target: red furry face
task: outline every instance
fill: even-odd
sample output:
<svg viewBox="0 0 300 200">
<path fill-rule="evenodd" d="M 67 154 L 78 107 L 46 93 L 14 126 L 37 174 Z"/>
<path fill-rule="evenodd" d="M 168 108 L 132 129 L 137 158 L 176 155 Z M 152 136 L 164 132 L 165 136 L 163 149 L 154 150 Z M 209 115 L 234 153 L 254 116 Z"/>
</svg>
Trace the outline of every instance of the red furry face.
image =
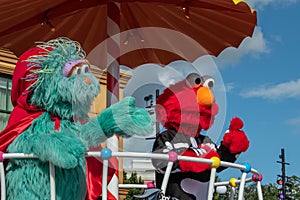
<svg viewBox="0 0 300 200">
<path fill-rule="evenodd" d="M 183 133 L 190 136 L 196 136 L 202 129 L 207 130 L 213 124 L 215 115 L 218 113 L 218 107 L 215 102 L 209 106 L 205 106 L 201 105 L 197 102 L 196 93 L 196 89 L 193 89 L 187 86 L 185 81 L 182 81 L 168 88 L 158 97 L 157 101 L 156 110 L 157 120 L 167 129 L 174 129 L 179 132 Z"/>
</svg>

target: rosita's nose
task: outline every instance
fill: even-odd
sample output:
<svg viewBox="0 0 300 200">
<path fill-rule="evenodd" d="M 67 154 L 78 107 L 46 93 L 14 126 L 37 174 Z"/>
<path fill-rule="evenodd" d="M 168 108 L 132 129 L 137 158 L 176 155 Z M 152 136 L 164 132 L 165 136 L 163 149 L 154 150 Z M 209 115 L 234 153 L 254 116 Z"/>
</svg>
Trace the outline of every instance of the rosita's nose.
<svg viewBox="0 0 300 200">
<path fill-rule="evenodd" d="M 197 91 L 197 102 L 201 105 L 205 106 L 209 106 L 213 103 L 215 98 L 213 92 L 207 87 L 200 87 Z"/>
<path fill-rule="evenodd" d="M 84 82 L 88 85 L 92 84 L 91 83 L 91 81 L 87 76 L 84 80 Z"/>
</svg>

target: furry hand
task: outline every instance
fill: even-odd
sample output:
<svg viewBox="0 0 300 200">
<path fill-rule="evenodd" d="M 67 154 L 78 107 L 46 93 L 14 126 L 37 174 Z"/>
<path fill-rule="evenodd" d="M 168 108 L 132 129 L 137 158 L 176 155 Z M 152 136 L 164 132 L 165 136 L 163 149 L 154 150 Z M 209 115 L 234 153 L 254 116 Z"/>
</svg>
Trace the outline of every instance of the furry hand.
<svg viewBox="0 0 300 200">
<path fill-rule="evenodd" d="M 205 144 L 201 144 L 199 148 L 190 148 L 186 150 L 186 151 L 182 153 L 182 156 L 186 156 L 204 158 L 209 159 L 213 157 L 219 157 L 219 156 L 215 149 L 213 144 L 207 143 Z M 197 162 L 195 162 L 179 161 L 179 165 L 182 172 L 202 172 L 206 170 L 211 169 L 211 165 Z"/>
<path fill-rule="evenodd" d="M 243 123 L 240 119 L 236 117 L 231 120 L 230 127 L 228 131 L 225 134 L 222 141 L 222 145 L 226 147 L 230 150 L 230 153 L 235 154 L 239 153 L 244 152 L 248 149 L 249 145 L 249 141 L 245 133 L 240 129 L 243 127 Z"/>
<path fill-rule="evenodd" d="M 84 156 L 88 149 L 87 148 L 80 139 L 75 136 L 71 134 L 63 133 L 56 133 L 54 134 L 49 134 L 40 136 L 38 140 L 38 145 L 35 146 L 34 153 L 42 160 L 51 162 L 55 165 L 59 167 L 66 168 L 75 168 L 78 164 L 78 158 L 84 157 Z"/>
<path fill-rule="evenodd" d="M 151 119 L 147 111 L 141 108 L 135 107 L 135 99 L 132 97 L 126 97 L 126 98 L 104 110 L 97 118 L 100 125 L 103 131 L 107 137 L 111 137 L 115 133 L 121 136 L 125 137 L 129 137 L 133 135 L 138 135 L 143 136 L 152 134 L 152 128 Z"/>
</svg>

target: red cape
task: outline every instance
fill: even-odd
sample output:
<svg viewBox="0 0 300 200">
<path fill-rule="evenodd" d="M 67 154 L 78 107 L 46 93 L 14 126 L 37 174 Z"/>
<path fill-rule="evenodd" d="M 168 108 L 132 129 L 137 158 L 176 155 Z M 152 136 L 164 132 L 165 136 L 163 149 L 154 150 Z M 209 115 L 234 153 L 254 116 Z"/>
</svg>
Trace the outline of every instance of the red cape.
<svg viewBox="0 0 300 200">
<path fill-rule="evenodd" d="M 32 121 L 41 115 L 42 113 L 41 111 L 37 109 L 33 106 L 21 105 L 21 101 L 14 109 L 11 114 L 8 123 L 7 127 L 1 132 L 0 133 L 0 151 L 6 152 L 6 150 L 9 144 L 20 134 L 24 131 L 31 125 Z"/>
<path fill-rule="evenodd" d="M 24 131 L 31 125 L 32 121 L 41 115 L 43 112 L 32 105 L 28 104 L 27 101 L 30 95 L 29 91 L 27 91 L 28 87 L 35 81 L 28 81 L 23 79 L 30 73 L 30 70 L 27 66 L 28 63 L 23 61 L 28 59 L 30 56 L 38 54 L 45 51 L 39 48 L 32 48 L 27 51 L 22 55 L 20 57 L 16 65 L 13 76 L 12 81 L 12 85 L 11 98 L 14 108 L 12 112 L 8 121 L 8 124 L 4 130 L 0 132 L 0 151 L 6 152 L 8 146 L 18 135 Z"/>
</svg>

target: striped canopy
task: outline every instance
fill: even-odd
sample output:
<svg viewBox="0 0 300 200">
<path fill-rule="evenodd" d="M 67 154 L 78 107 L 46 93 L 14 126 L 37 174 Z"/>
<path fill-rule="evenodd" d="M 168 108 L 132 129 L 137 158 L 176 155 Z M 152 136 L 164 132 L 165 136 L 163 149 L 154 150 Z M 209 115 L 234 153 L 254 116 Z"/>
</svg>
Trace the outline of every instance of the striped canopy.
<svg viewBox="0 0 300 200">
<path fill-rule="evenodd" d="M 249 7 L 246 3 L 240 0 L 117 0 L 62 0 L 48 1 L 38 0 L 34 1 L 30 0 L 2 0 L 0 6 L 0 47 L 10 48 L 16 55 L 20 55 L 37 41 L 44 41 L 63 36 L 80 42 L 87 53 L 90 57 L 94 64 L 103 68 L 106 66 L 106 48 L 108 35 L 108 15 L 120 15 L 119 25 L 121 36 L 115 38 L 119 39 L 120 49 L 119 63 L 133 68 L 143 63 L 156 63 L 164 65 L 172 61 L 181 59 L 192 61 L 200 56 L 208 54 L 216 56 L 227 47 L 238 47 L 242 40 L 252 34 L 257 22 L 256 12 Z M 108 10 L 108 2 L 120 2 L 120 11 Z"/>
</svg>

